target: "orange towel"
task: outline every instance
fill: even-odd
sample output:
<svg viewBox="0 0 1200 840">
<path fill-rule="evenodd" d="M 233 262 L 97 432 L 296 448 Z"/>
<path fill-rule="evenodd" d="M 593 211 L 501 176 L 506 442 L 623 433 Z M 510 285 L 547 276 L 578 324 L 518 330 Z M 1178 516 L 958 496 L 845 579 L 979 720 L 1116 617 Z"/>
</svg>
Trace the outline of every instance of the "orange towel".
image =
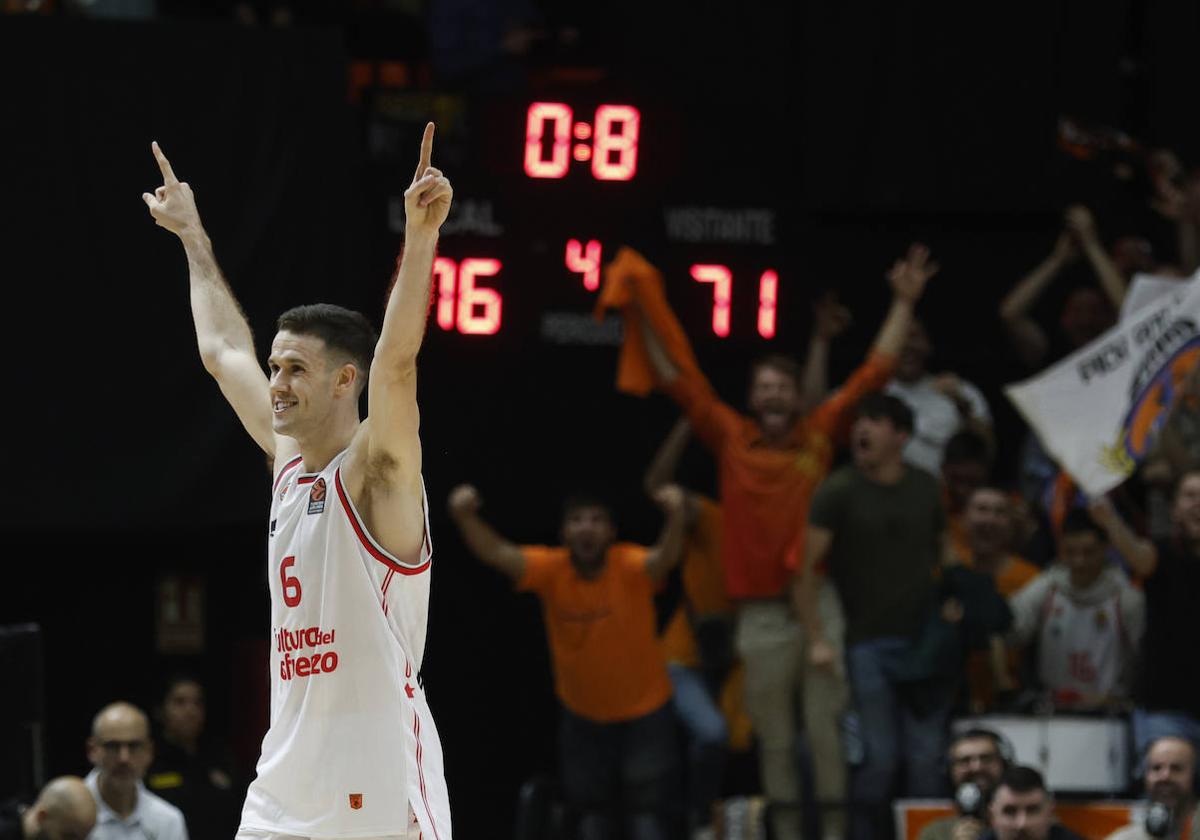
<svg viewBox="0 0 1200 840">
<path fill-rule="evenodd" d="M 618 391 L 644 397 L 659 385 L 646 349 L 645 341 L 640 324 L 644 313 L 667 354 L 681 373 L 705 382 L 685 333 L 666 299 L 661 272 L 635 250 L 623 245 L 614 258 L 603 270 L 603 284 L 593 315 L 600 321 L 609 309 L 620 310 L 624 321 L 624 340 L 619 354 L 617 384 Z"/>
</svg>

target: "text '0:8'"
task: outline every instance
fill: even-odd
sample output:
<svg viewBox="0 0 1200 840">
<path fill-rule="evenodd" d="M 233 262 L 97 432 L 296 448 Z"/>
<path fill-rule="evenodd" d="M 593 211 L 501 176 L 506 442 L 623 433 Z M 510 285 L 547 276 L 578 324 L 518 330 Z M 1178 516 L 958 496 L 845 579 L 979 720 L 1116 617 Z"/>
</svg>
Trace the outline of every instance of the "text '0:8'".
<svg viewBox="0 0 1200 840">
<path fill-rule="evenodd" d="M 627 105 L 604 104 L 598 107 L 592 124 L 575 120 L 573 111 L 568 104 L 555 102 L 536 102 L 528 106 L 524 155 L 524 169 L 529 178 L 556 179 L 565 177 L 573 159 L 581 164 L 589 161 L 593 178 L 605 181 L 630 181 L 636 175 L 641 116 L 637 108 Z M 550 127 L 551 141 L 548 158 L 544 149 L 548 123 Z"/>
</svg>

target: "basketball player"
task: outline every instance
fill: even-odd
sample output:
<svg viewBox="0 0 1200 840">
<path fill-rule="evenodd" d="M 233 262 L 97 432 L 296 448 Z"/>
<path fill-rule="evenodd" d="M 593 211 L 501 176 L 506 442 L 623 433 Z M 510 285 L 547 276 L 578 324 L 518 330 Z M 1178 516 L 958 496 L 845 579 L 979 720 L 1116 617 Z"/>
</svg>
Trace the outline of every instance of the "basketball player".
<svg viewBox="0 0 1200 840">
<path fill-rule="evenodd" d="M 406 227 L 404 252 L 378 337 L 364 315 L 326 304 L 298 307 L 281 315 L 268 359 L 269 379 L 259 367 L 248 323 L 219 269 L 189 186 L 179 181 L 157 144 L 152 145 L 164 185 L 143 197 L 156 223 L 179 236 L 188 259 L 192 310 L 201 357 L 247 431 L 274 462 L 268 561 L 272 605 L 271 722 L 242 814 L 238 838 L 400 837 L 451 840 L 451 825 L 439 740 L 418 678 L 425 642 L 431 551 L 421 463 L 415 361 L 424 333 L 438 232 L 451 207 L 452 186 L 431 163 L 433 123 L 425 128 L 417 170 L 405 197 Z M 359 421 L 359 394 L 366 388 L 370 416 Z"/>
</svg>

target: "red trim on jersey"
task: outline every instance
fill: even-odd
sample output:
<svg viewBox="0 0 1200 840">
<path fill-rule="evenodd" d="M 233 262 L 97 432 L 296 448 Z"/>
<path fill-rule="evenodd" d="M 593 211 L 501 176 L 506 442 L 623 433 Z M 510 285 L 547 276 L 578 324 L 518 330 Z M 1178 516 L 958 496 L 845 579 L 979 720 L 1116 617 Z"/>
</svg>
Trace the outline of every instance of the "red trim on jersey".
<svg viewBox="0 0 1200 840">
<path fill-rule="evenodd" d="M 381 587 L 381 598 L 383 610 L 385 617 L 389 612 L 389 605 L 386 599 L 387 592 L 395 573 L 394 569 L 389 568 Z"/>
<path fill-rule="evenodd" d="M 297 485 L 305 484 L 314 483 L 319 476 L 319 474 L 315 474 L 305 477 L 301 477 L 297 479 Z"/>
<path fill-rule="evenodd" d="M 286 473 L 299 464 L 302 460 L 302 455 L 297 455 L 284 466 L 279 473 L 276 478 L 273 485 L 272 492 L 273 493 L 278 489 L 280 482 Z"/>
<path fill-rule="evenodd" d="M 420 724 L 418 712 L 414 708 L 414 733 L 417 744 L 416 757 L 418 768 L 418 774 L 422 799 L 425 806 L 428 818 L 433 831 L 435 840 L 440 840 L 440 836 L 429 804 L 424 776 L 422 761 L 423 750 L 420 738 Z"/>
<path fill-rule="evenodd" d="M 340 468 L 335 471 L 334 482 L 337 492 L 350 523 L 364 548 L 376 559 L 394 571 L 406 575 L 417 575 L 427 570 L 430 566 L 430 559 L 417 566 L 406 565 L 377 545 L 362 524 L 350 498 L 341 481 Z M 428 536 L 426 531 L 426 541 Z"/>
</svg>

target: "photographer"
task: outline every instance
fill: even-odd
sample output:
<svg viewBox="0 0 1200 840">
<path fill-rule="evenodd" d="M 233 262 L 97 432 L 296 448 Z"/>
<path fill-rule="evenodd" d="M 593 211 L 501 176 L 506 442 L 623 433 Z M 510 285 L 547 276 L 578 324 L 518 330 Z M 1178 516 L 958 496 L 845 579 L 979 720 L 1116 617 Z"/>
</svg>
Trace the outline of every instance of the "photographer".
<svg viewBox="0 0 1200 840">
<path fill-rule="evenodd" d="M 953 838 L 978 836 L 985 829 L 986 810 L 989 799 L 999 783 L 1010 759 L 1005 741 L 996 733 L 986 729 L 972 728 L 954 736 L 948 751 L 949 775 L 954 791 L 956 814 L 935 821 L 926 826 L 919 835 L 918 840 L 949 840 Z"/>
<path fill-rule="evenodd" d="M 1154 740 L 1146 754 L 1143 768 L 1147 806 L 1142 820 L 1131 824 L 1111 834 L 1106 840 L 1147 840 L 1151 838 L 1168 838 L 1186 840 L 1200 836 L 1200 813 L 1197 808 L 1196 765 L 1197 751 L 1195 745 L 1182 738 L 1167 736 Z"/>
</svg>

